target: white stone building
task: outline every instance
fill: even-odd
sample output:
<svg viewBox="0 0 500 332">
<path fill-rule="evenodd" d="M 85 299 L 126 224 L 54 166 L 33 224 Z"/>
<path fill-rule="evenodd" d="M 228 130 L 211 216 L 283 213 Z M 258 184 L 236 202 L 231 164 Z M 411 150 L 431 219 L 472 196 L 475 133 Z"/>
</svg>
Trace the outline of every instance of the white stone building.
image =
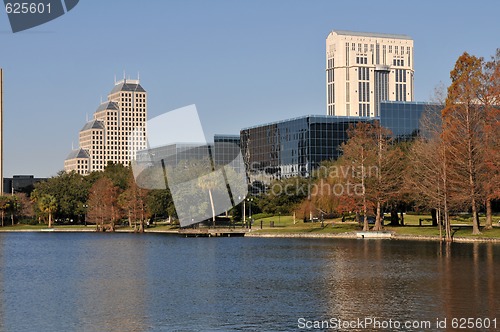
<svg viewBox="0 0 500 332">
<path fill-rule="evenodd" d="M 379 115 L 379 101 L 414 101 L 414 56 L 413 41 L 411 37 L 404 35 L 359 32 L 335 30 L 330 32 L 326 40 L 326 83 L 327 115 L 374 117 Z"/>
</svg>

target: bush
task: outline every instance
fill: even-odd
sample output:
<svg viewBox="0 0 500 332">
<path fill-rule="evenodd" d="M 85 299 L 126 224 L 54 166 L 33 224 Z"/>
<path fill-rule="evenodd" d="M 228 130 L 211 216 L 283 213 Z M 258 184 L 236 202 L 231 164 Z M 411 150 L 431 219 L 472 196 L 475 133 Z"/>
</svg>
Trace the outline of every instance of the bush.
<svg viewBox="0 0 500 332">
<path fill-rule="evenodd" d="M 19 225 L 20 224 L 29 225 L 38 225 L 38 221 L 37 219 L 29 218 L 22 218 L 18 220 Z"/>
</svg>

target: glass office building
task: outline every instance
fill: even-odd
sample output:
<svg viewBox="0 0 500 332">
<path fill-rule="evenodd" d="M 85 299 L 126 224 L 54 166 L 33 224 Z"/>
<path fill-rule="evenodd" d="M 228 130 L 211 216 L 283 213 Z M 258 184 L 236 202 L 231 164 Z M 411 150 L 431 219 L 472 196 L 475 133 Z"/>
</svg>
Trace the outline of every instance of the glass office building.
<svg viewBox="0 0 500 332">
<path fill-rule="evenodd" d="M 262 125 L 244 129 L 240 132 L 241 140 L 241 148 L 246 165 L 249 178 L 251 182 L 256 181 L 267 183 L 271 180 L 294 176 L 308 176 L 312 170 L 318 167 L 322 161 L 339 158 L 341 144 L 347 140 L 347 129 L 356 123 L 362 121 L 373 121 L 373 118 L 334 116 L 311 115 Z"/>
<path fill-rule="evenodd" d="M 424 114 L 427 113 L 432 117 L 432 121 L 440 121 L 440 113 L 442 109 L 442 106 L 437 104 L 422 102 L 409 102 L 385 101 L 380 103 L 380 114 L 378 118 L 382 126 L 389 129 L 392 133 L 396 141 L 401 141 L 412 140 L 421 133 L 422 128 L 421 121 Z"/>
<path fill-rule="evenodd" d="M 238 156 L 241 152 L 240 143 L 240 135 L 217 135 L 217 133 L 214 137 L 213 157 L 215 165 L 228 165 L 238 172 L 244 172 L 245 166 L 242 158 Z"/>
<path fill-rule="evenodd" d="M 203 144 L 177 143 L 167 145 L 139 151 L 137 153 L 137 161 L 143 163 L 148 163 L 151 165 L 158 165 L 162 163 L 166 166 L 176 166 L 181 162 L 197 160 L 205 160 L 210 163 L 215 167 L 219 166 L 230 165 L 243 169 L 243 165 L 238 162 L 237 158 L 240 153 L 240 136 L 234 135 L 214 135 L 214 143 Z"/>
<path fill-rule="evenodd" d="M 340 147 L 342 143 L 347 141 L 347 128 L 359 122 L 378 121 L 392 132 L 397 141 L 412 139 L 420 133 L 420 120 L 425 111 L 435 112 L 440 111 L 440 107 L 432 104 L 419 102 L 380 102 L 379 117 L 357 117 L 310 115 L 252 127 L 240 130 L 241 148 L 246 165 L 248 175 L 250 182 L 258 181 L 268 183 L 273 180 L 294 176 L 309 176 L 310 172 L 318 167 L 322 161 L 337 159 L 341 153 Z"/>
</svg>

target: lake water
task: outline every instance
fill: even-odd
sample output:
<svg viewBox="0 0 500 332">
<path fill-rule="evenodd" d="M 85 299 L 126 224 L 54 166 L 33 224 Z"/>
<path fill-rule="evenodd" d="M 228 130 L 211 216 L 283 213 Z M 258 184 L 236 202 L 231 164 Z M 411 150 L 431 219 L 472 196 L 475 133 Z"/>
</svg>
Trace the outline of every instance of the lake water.
<svg viewBox="0 0 500 332">
<path fill-rule="evenodd" d="M 454 244 L 449 247 L 432 242 L 409 242 L 385 240 L 224 238 L 183 238 L 157 234 L 1 233 L 0 238 L 0 331 L 7 331 L 291 331 L 327 320 L 331 322 L 376 319 L 381 324 L 389 320 L 401 322 L 431 322 L 434 331 L 437 319 L 445 320 L 449 329 L 454 318 L 488 318 L 500 328 L 500 245 L 486 244 Z M 350 331 L 360 330 L 360 326 L 351 326 Z"/>
</svg>

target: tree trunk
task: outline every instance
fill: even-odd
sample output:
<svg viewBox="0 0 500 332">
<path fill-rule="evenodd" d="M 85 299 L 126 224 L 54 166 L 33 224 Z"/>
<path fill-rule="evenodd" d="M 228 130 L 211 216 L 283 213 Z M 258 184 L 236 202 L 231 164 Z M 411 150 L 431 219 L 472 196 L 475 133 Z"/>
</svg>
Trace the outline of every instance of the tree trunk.
<svg viewBox="0 0 500 332">
<path fill-rule="evenodd" d="M 477 209 L 475 197 L 473 197 L 472 200 L 472 210 L 473 226 L 473 230 L 472 234 L 476 235 L 481 234 L 480 230 L 480 226 Z"/>
<path fill-rule="evenodd" d="M 492 229 L 492 212 L 491 199 L 487 198 L 486 201 L 486 223 L 484 229 L 488 230 L 491 229 Z"/>
<path fill-rule="evenodd" d="M 48 224 L 48 228 L 52 228 L 52 213 L 49 212 Z"/>
<path fill-rule="evenodd" d="M 452 239 L 451 226 L 449 217 L 448 204 L 448 190 L 447 192 L 448 186 L 448 181 L 447 175 L 448 177 L 447 166 L 447 160 L 445 151 L 443 151 L 443 164 L 442 165 L 443 167 L 442 171 L 443 190 L 443 201 L 444 219 L 443 221 L 445 226 L 445 230 L 446 242 L 452 242 L 453 238 Z M 443 150 L 446 148 L 443 145 Z"/>
<path fill-rule="evenodd" d="M 437 215 L 437 210 L 435 209 L 431 209 L 432 225 L 433 226 L 438 226 Z"/>
<path fill-rule="evenodd" d="M 376 214 L 376 218 L 375 225 L 373 228 L 374 231 L 381 231 L 383 227 L 382 228 L 382 224 L 381 219 L 382 221 L 381 212 L 381 204 L 379 200 L 377 201 Z"/>
<path fill-rule="evenodd" d="M 400 221 L 401 226 L 404 226 L 405 225 L 404 220 L 404 212 L 402 211 L 400 212 L 401 218 L 401 223 Z"/>
<path fill-rule="evenodd" d="M 471 108 L 467 107 L 467 129 L 468 135 L 467 139 L 468 165 L 469 181 L 470 191 L 472 210 L 473 226 L 473 230 L 472 234 L 476 235 L 481 233 L 477 209 L 476 196 L 476 168 L 474 163 L 473 154 L 473 141 L 472 134 L 470 128 L 470 109 Z"/>
<path fill-rule="evenodd" d="M 439 231 L 439 236 L 441 242 L 443 239 L 443 230 L 441 218 L 441 208 L 437 209 L 437 219 Z"/>
<path fill-rule="evenodd" d="M 362 185 L 362 192 L 363 198 L 362 196 L 363 208 L 364 219 L 363 226 L 363 231 L 369 231 L 369 226 L 368 222 L 367 209 L 366 195 L 365 178 L 365 161 L 364 150 L 362 150 L 362 158 L 363 162 L 361 166 L 362 173 L 362 177 L 361 181 Z"/>
<path fill-rule="evenodd" d="M 383 145 L 381 128 L 379 128 L 378 133 L 378 147 L 377 160 L 378 160 L 377 175 L 378 189 L 379 191 L 380 190 L 382 181 L 382 149 L 383 151 L 382 145 Z M 378 191 L 377 198 L 376 211 L 376 217 L 375 224 L 373 228 L 374 231 L 380 231 L 382 230 L 381 219 L 381 201 L 380 203 L 381 197 L 381 193 Z"/>
<path fill-rule="evenodd" d="M 399 226 L 399 220 L 397 211 L 395 207 L 392 207 L 391 210 L 391 220 L 390 225 L 393 226 Z"/>
<path fill-rule="evenodd" d="M 452 242 L 453 240 L 451 229 L 451 226 L 449 217 L 449 213 L 447 208 L 446 206 L 444 213 L 445 230 L 446 236 L 446 242 Z"/>
<path fill-rule="evenodd" d="M 1 219 L 1 226 L 4 227 L 4 215 L 5 213 L 2 209 L 1 217 L 2 221 Z"/>
</svg>

